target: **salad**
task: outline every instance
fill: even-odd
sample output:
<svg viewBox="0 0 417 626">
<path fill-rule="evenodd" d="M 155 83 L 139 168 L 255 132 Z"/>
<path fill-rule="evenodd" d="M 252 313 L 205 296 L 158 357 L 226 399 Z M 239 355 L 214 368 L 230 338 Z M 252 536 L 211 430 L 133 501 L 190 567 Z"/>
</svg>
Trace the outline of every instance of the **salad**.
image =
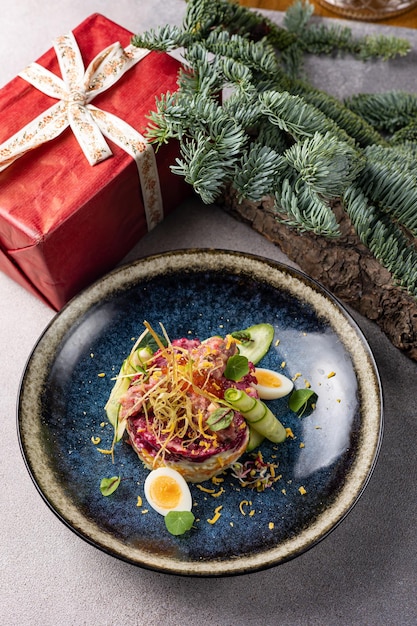
<svg viewBox="0 0 417 626">
<path fill-rule="evenodd" d="M 186 528 L 192 523 L 192 501 L 188 483 L 199 483 L 211 479 L 229 468 L 234 468 L 244 453 L 254 451 L 265 438 L 275 443 L 283 443 L 288 435 L 286 429 L 271 411 L 265 401 L 293 393 L 293 382 L 281 374 L 256 366 L 270 348 L 274 335 L 274 328 L 268 324 L 258 324 L 222 337 L 214 336 L 204 340 L 181 338 L 171 340 L 162 324 L 158 334 L 149 323 L 144 322 L 145 329 L 123 363 L 105 407 L 108 418 L 114 429 L 112 455 L 116 444 L 127 434 L 128 440 L 142 462 L 150 471 L 145 482 L 145 495 L 150 505 L 169 520 L 187 517 Z"/>
</svg>

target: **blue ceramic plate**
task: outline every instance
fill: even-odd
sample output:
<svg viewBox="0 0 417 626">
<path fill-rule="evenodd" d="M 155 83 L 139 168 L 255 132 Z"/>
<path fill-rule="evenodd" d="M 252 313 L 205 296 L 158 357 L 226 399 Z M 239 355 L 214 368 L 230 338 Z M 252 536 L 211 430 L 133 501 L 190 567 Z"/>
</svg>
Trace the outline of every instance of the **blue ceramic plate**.
<svg viewBox="0 0 417 626">
<path fill-rule="evenodd" d="M 329 293 L 303 274 L 275 262 L 235 252 L 207 250 L 189 250 L 153 256 L 118 269 L 78 296 L 55 317 L 34 348 L 22 380 L 18 410 L 18 428 L 22 452 L 33 481 L 49 506 L 67 526 L 84 539 L 108 553 L 133 564 L 173 574 L 207 576 L 239 574 L 277 565 L 302 553 L 324 538 L 346 515 L 364 490 L 375 463 L 382 434 L 382 404 L 379 378 L 370 349 L 354 321 Z M 163 517 L 147 506 L 142 487 L 147 474 L 131 447 L 124 441 L 117 446 L 114 461 L 97 450 L 111 446 L 112 430 L 103 411 L 116 373 L 143 328 L 144 319 L 156 328 L 162 321 L 171 339 L 184 336 L 204 339 L 215 334 L 225 334 L 264 321 L 275 326 L 275 342 L 261 364 L 295 378 L 295 387 L 305 387 L 307 380 L 318 395 L 315 411 L 300 418 L 289 410 L 287 398 L 271 403 L 272 409 L 294 436 L 279 445 L 262 444 L 263 458 L 278 464 L 279 481 L 261 493 L 242 487 L 228 471 L 224 477 L 223 492 L 208 493 L 191 484 L 196 521 L 192 530 L 177 538 L 166 531 Z M 102 477 L 121 475 L 121 487 L 109 497 L 102 497 L 99 487 Z M 211 524 L 218 506 L 220 518 Z M 212 489 L 210 481 L 202 486 Z M 100 445 L 92 442 L 98 436 Z"/>
</svg>

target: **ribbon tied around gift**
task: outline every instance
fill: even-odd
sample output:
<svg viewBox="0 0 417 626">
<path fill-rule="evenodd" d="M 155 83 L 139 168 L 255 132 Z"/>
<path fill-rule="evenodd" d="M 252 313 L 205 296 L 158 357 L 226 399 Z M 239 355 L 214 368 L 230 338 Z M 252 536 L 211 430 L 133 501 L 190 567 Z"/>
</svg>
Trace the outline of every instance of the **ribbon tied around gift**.
<svg viewBox="0 0 417 626">
<path fill-rule="evenodd" d="M 70 126 L 88 162 L 92 166 L 112 156 L 112 152 L 106 141 L 106 137 L 128 153 L 136 161 L 143 198 L 148 228 L 149 231 L 163 218 L 163 206 L 155 155 L 152 147 L 138 131 L 118 117 L 91 104 L 94 97 L 113 86 L 125 73 L 149 53 L 149 50 L 141 49 L 131 45 L 124 49 L 118 41 L 109 46 L 96 56 L 85 70 L 80 51 L 74 35 L 71 33 L 57 38 L 53 43 L 62 75 L 62 79 L 37 63 L 31 64 L 18 75 L 44 93 L 58 101 L 19 131 L 0 146 L 0 172 L 26 153 L 57 137 Z"/>
</svg>

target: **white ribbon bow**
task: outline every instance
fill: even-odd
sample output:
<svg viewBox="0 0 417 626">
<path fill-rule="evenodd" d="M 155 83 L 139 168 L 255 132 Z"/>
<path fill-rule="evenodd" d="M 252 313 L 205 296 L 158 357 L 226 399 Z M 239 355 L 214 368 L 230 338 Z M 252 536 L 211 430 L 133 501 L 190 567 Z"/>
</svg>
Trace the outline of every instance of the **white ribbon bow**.
<svg viewBox="0 0 417 626">
<path fill-rule="evenodd" d="M 105 139 L 105 136 L 128 153 L 136 162 L 139 175 L 148 227 L 150 231 L 163 217 L 162 199 L 154 151 L 141 134 L 121 119 L 90 104 L 94 97 L 113 86 L 126 72 L 148 54 L 149 50 L 128 46 L 125 50 L 118 42 L 109 46 L 96 56 L 85 71 L 80 51 L 72 32 L 54 40 L 54 47 L 62 74 L 62 79 L 37 63 L 30 64 L 19 76 L 47 95 L 58 100 L 57 102 L 10 138 L 0 146 L 0 172 L 26 153 L 55 138 L 70 126 L 90 165 L 95 165 L 113 155 Z"/>
</svg>

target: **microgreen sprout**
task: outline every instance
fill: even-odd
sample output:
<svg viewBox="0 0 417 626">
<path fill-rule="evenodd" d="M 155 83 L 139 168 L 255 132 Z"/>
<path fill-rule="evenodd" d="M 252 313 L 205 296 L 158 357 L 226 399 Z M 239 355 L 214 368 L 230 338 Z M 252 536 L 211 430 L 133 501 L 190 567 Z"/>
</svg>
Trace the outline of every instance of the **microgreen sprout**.
<svg viewBox="0 0 417 626">
<path fill-rule="evenodd" d="M 119 486 L 121 481 L 121 476 L 115 476 L 110 478 L 102 478 L 100 485 L 100 490 L 103 496 L 108 496 L 115 492 Z"/>
</svg>

